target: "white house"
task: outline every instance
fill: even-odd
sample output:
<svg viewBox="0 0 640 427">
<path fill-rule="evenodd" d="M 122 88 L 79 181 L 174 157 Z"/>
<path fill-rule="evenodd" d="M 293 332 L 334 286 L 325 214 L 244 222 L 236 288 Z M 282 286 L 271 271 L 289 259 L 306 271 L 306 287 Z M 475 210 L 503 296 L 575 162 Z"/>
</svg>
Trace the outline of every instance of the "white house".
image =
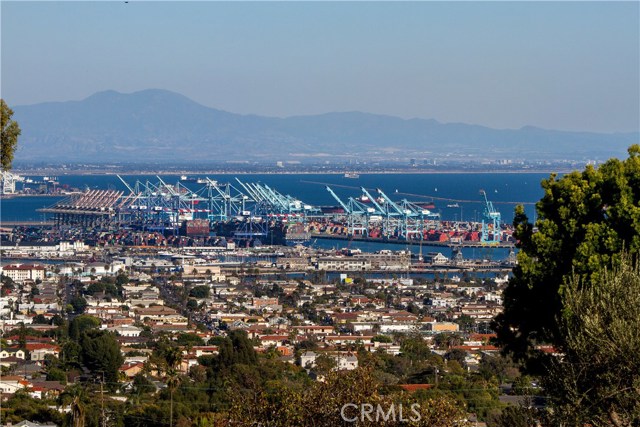
<svg viewBox="0 0 640 427">
<path fill-rule="evenodd" d="M 335 370 L 352 370 L 358 368 L 358 361 L 356 356 L 350 353 L 325 353 L 334 359 L 336 363 Z M 311 351 L 307 351 L 300 356 L 300 364 L 303 368 L 307 369 L 315 367 L 316 360 L 319 355 L 316 353 Z"/>
<path fill-rule="evenodd" d="M 41 265 L 31 264 L 12 264 L 1 267 L 1 273 L 6 276 L 17 282 L 21 282 L 26 280 L 30 280 L 34 281 L 38 280 L 43 280 L 45 276 L 45 267 Z"/>
<path fill-rule="evenodd" d="M 119 335 L 125 337 L 138 337 L 143 330 L 135 326 L 127 325 L 119 325 L 111 328 L 107 328 L 108 331 L 117 333 Z"/>
<path fill-rule="evenodd" d="M 24 360 L 25 358 L 25 354 L 24 350 L 20 349 L 16 349 L 6 348 L 0 351 L 0 359 L 5 359 L 11 357 L 19 358 Z"/>
<path fill-rule="evenodd" d="M 19 376 L 2 376 L 0 383 L 0 392 L 6 394 L 13 394 L 20 390 L 24 389 L 27 383 L 25 382 L 23 377 Z"/>
</svg>

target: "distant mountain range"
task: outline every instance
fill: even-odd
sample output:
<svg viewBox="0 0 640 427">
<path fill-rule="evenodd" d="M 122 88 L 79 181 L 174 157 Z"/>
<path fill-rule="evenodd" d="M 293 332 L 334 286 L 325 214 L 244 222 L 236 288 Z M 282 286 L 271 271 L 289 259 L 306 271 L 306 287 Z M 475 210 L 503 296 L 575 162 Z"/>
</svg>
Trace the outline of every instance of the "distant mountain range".
<svg viewBox="0 0 640 427">
<path fill-rule="evenodd" d="M 573 159 L 623 157 L 628 146 L 640 140 L 639 132 L 609 134 L 558 131 L 529 127 L 513 130 L 499 130 L 481 126 L 456 123 L 443 124 L 434 120 L 401 118 L 357 112 L 347 112 L 280 118 L 236 114 L 203 106 L 178 93 L 153 89 L 127 94 L 110 91 L 100 92 L 80 101 L 54 102 L 14 107 L 14 119 L 18 121 L 22 130 L 16 161 L 95 162 L 203 162 L 216 163 L 228 160 L 306 160 L 313 158 L 359 157 L 374 160 L 411 157 L 421 159 L 450 153 L 484 158 Z"/>
</svg>

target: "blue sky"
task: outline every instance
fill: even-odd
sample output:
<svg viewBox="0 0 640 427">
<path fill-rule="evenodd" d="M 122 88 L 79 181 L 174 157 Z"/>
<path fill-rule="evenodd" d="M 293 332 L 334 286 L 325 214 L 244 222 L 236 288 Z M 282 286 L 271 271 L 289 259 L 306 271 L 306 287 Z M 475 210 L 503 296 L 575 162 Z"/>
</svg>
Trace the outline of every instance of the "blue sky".
<svg viewBox="0 0 640 427">
<path fill-rule="evenodd" d="M 355 110 L 404 117 L 433 118 L 443 122 L 465 122 L 500 128 L 516 128 L 527 125 L 556 129 L 614 132 L 639 131 L 640 8 L 638 2 L 241 2 L 130 2 L 1 2 L 2 43 L 0 89 L 9 105 L 82 99 L 98 91 L 111 89 L 126 93 L 156 87 L 179 92 L 204 105 L 237 113 L 284 116 Z"/>
</svg>

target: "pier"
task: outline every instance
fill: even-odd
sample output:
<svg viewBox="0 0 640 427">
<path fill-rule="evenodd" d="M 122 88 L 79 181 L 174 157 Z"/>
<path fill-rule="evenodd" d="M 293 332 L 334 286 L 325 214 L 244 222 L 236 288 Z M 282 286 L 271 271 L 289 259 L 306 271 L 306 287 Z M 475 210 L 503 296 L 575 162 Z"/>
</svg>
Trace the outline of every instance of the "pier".
<svg viewBox="0 0 640 427">
<path fill-rule="evenodd" d="M 386 239 L 373 237 L 355 236 L 337 235 L 317 233 L 311 233 L 311 239 L 325 239 L 351 241 L 364 242 L 405 245 L 416 245 L 421 244 L 424 246 L 443 247 L 452 248 L 500 248 L 511 249 L 516 246 L 510 242 L 490 243 L 492 244 L 486 243 L 470 241 L 454 242 L 449 241 L 445 242 L 421 240 Z"/>
</svg>

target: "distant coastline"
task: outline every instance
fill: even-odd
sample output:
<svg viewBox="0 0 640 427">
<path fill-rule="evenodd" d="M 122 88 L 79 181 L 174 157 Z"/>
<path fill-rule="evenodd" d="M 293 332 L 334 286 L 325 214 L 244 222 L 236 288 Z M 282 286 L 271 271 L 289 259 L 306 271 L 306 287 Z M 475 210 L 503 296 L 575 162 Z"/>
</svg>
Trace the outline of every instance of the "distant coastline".
<svg viewBox="0 0 640 427">
<path fill-rule="evenodd" d="M 103 176 L 126 175 L 158 175 L 165 176 L 182 175 L 197 176 L 220 175 L 254 175 L 258 174 L 271 175 L 343 175 L 346 170 L 338 171 L 296 170 L 292 171 L 282 170 L 188 170 L 127 170 L 113 171 L 57 169 L 16 169 L 12 172 L 22 176 L 56 175 L 60 176 L 71 175 Z M 572 168 L 553 169 L 547 168 L 539 169 L 504 169 L 480 169 L 476 170 L 460 169 L 426 170 L 370 170 L 366 171 L 356 170 L 359 175 L 369 175 L 384 174 L 395 175 L 412 174 L 421 175 L 444 174 L 513 174 L 542 173 L 547 174 L 556 173 L 565 174 L 578 169 Z"/>
</svg>

